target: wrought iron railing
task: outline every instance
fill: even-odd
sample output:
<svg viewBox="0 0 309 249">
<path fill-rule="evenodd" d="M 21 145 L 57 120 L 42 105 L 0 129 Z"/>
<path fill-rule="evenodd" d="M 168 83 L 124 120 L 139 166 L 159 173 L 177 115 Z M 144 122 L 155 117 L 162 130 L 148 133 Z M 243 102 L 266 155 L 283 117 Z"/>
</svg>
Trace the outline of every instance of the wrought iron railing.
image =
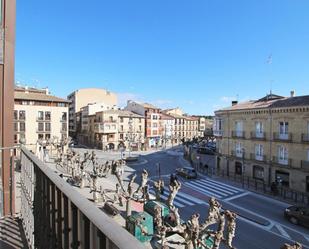
<svg viewBox="0 0 309 249">
<path fill-rule="evenodd" d="M 74 249 L 91 248 L 95 249 L 102 248 L 112 249 L 117 248 L 129 248 L 140 249 L 145 247 L 123 228 L 74 189 L 26 148 L 21 147 L 21 216 L 25 233 L 29 244 L 29 248 L 51 248 Z"/>
</svg>

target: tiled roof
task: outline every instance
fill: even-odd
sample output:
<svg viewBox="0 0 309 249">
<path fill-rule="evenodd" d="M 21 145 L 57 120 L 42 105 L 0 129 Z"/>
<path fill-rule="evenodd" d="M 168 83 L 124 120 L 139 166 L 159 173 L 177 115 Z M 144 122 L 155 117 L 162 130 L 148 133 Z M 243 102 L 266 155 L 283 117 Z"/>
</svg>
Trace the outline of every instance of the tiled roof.
<svg viewBox="0 0 309 249">
<path fill-rule="evenodd" d="M 137 114 L 130 111 L 122 110 L 118 110 L 112 109 L 114 110 L 101 111 L 105 114 L 117 114 L 121 117 L 130 117 L 141 118 L 145 118 L 142 116 Z"/>
<path fill-rule="evenodd" d="M 299 106 L 309 106 L 309 95 L 293 97 L 282 97 L 277 95 L 273 95 L 271 98 L 267 98 L 267 96 L 256 101 L 252 100 L 245 102 L 239 103 L 233 106 L 232 106 L 218 110 L 215 112 L 225 111 L 244 110 L 249 109 L 253 109 L 274 108 L 290 107 Z M 275 96 L 277 97 L 272 97 Z"/>
<path fill-rule="evenodd" d="M 36 93 L 30 92 L 28 93 L 16 91 L 14 93 L 14 99 L 17 100 L 31 100 L 35 101 L 52 102 L 64 102 L 69 103 L 70 101 L 51 95 L 44 94 L 40 93 Z"/>
<path fill-rule="evenodd" d="M 161 109 L 151 104 L 147 103 L 143 103 L 141 104 L 144 108 L 157 109 Z"/>
</svg>

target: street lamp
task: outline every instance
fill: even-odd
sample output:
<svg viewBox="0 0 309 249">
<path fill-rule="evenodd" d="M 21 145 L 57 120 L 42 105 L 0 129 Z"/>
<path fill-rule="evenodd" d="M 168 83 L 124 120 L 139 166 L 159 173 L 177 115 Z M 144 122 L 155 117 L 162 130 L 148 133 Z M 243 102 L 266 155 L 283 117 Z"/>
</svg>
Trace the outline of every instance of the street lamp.
<svg viewBox="0 0 309 249">
<path fill-rule="evenodd" d="M 244 188 L 245 173 L 245 149 L 243 148 L 241 149 L 242 153 L 242 173 L 243 179 L 242 184 Z"/>
</svg>

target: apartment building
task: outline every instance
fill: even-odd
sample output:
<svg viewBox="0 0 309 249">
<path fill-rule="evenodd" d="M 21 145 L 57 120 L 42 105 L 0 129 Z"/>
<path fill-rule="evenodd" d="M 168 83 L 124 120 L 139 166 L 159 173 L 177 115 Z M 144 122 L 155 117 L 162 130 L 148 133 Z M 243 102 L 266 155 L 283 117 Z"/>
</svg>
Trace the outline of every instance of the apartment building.
<svg viewBox="0 0 309 249">
<path fill-rule="evenodd" d="M 192 116 L 198 118 L 198 136 L 200 137 L 204 137 L 205 135 L 209 136 L 212 135 L 213 123 L 213 118 L 210 116 L 194 115 Z"/>
<path fill-rule="evenodd" d="M 174 117 L 173 117 L 170 115 L 163 113 L 161 113 L 161 124 L 163 128 L 163 130 L 162 145 L 166 147 L 167 146 L 173 146 L 174 141 L 175 121 Z"/>
<path fill-rule="evenodd" d="M 76 112 L 76 120 L 75 125 L 76 123 L 76 131 L 75 129 L 77 139 L 80 144 L 88 145 L 90 144 L 89 133 L 88 134 L 91 118 L 97 112 L 99 112 L 113 109 L 116 107 L 114 106 L 107 105 L 104 103 L 92 103 L 80 108 L 80 112 Z"/>
<path fill-rule="evenodd" d="M 256 101 L 250 101 L 242 103 L 232 102 L 232 106 L 216 111 L 213 130 L 217 140 L 217 148 L 219 155 L 217 162 L 217 166 L 219 170 L 224 170 L 230 173 L 251 177 L 265 182 L 269 184 L 276 181 L 287 187 L 298 191 L 309 192 L 309 96 L 301 96 L 295 97 L 292 91 L 290 97 L 284 97 L 273 94 L 270 94 Z"/>
<path fill-rule="evenodd" d="M 76 133 L 77 126 L 76 119 L 77 113 L 81 111 L 81 108 L 87 106 L 88 104 L 95 103 L 103 103 L 111 109 L 116 107 L 117 105 L 117 96 L 116 94 L 111 92 L 104 89 L 94 88 L 86 88 L 84 89 L 79 89 L 68 95 L 67 99 L 70 101 L 69 106 L 69 133 L 71 137 L 76 138 L 77 136 L 77 131 Z"/>
<path fill-rule="evenodd" d="M 123 148 L 131 148 L 131 150 L 141 150 L 145 149 L 145 142 L 144 138 L 145 130 L 145 121 L 144 117 L 135 113 L 129 111 L 121 110 L 109 110 L 105 111 L 98 112 L 94 115 L 90 116 L 89 136 L 93 145 L 100 149 L 107 150 L 111 150 Z"/>
<path fill-rule="evenodd" d="M 68 107 L 69 101 L 55 96 L 50 95 L 48 89 L 40 89 L 25 87 L 15 87 L 14 98 L 15 102 L 14 107 L 14 142 L 17 143 L 24 138 L 27 144 L 35 144 L 39 138 L 46 140 L 55 137 L 62 139 L 68 136 Z"/>
<path fill-rule="evenodd" d="M 155 147 L 161 145 L 162 145 L 162 138 L 164 134 L 164 128 L 161 121 L 161 116 L 160 109 L 150 104 L 146 103 L 139 103 L 134 101 L 128 100 L 127 105 L 124 109 L 133 112 L 144 117 L 145 121 L 144 126 L 145 133 L 144 134 L 146 140 L 145 144 L 148 148 L 151 147 Z"/>
</svg>

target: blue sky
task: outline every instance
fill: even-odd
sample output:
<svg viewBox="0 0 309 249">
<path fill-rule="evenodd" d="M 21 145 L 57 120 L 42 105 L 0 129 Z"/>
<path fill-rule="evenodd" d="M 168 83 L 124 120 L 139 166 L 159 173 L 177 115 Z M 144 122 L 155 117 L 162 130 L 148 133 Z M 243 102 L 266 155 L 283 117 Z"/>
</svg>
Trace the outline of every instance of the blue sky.
<svg viewBox="0 0 309 249">
<path fill-rule="evenodd" d="M 273 92 L 286 96 L 294 89 L 297 95 L 309 95 L 309 0 L 134 0 L 55 0 L 51 1 L 33 0 L 17 0 L 16 49 L 16 82 L 33 86 L 42 87 L 48 86 L 53 94 L 64 97 L 78 88 L 93 87 L 101 87 L 119 93 L 120 105 L 128 98 L 152 103 L 162 108 L 178 106 L 191 114 L 212 114 L 215 109 L 230 105 L 231 100 L 236 98 L 240 101 L 262 97 L 272 88 Z M 272 64 L 265 63 L 272 54 Z"/>
</svg>

